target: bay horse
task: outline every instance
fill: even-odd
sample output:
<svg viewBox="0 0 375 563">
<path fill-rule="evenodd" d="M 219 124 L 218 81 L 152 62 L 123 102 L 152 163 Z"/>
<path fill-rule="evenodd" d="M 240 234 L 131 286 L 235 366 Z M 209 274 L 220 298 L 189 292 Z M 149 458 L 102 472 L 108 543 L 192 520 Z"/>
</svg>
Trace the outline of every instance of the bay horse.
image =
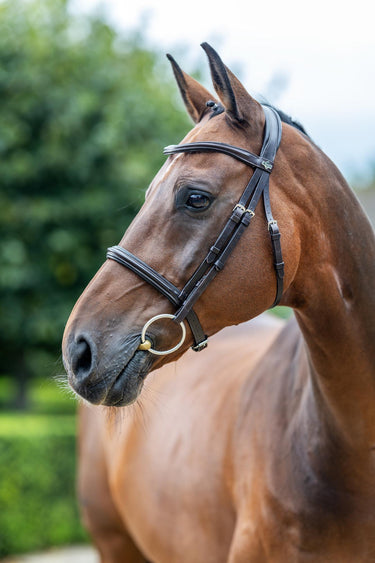
<svg viewBox="0 0 375 563">
<path fill-rule="evenodd" d="M 105 563 L 162 563 L 367 562 L 375 560 L 375 237 L 362 208 L 337 168 L 306 134 L 282 113 L 258 104 L 210 46 L 205 43 L 216 98 L 185 72 L 169 57 L 184 103 L 195 124 L 181 144 L 166 148 L 169 157 L 148 188 L 144 204 L 118 246 L 109 249 L 108 258 L 75 305 L 67 324 L 63 341 L 63 355 L 70 385 L 81 397 L 97 406 L 82 405 L 80 415 L 79 496 L 84 519 Z M 294 317 L 285 324 L 259 315 L 277 302 L 294 310 Z"/>
</svg>

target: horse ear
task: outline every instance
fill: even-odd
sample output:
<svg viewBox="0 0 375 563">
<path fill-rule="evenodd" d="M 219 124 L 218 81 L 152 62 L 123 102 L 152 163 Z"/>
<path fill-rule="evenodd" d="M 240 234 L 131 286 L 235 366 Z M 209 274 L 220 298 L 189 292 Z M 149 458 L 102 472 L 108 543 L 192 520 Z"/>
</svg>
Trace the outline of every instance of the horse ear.
<svg viewBox="0 0 375 563">
<path fill-rule="evenodd" d="M 207 55 L 210 67 L 213 82 L 215 89 L 229 116 L 234 120 L 240 122 L 244 121 L 246 115 L 252 114 L 259 109 L 259 104 L 250 95 L 238 79 L 224 64 L 218 54 L 207 42 L 201 44 Z"/>
<path fill-rule="evenodd" d="M 208 91 L 194 79 L 184 72 L 179 66 L 171 55 L 167 53 L 167 57 L 171 63 L 174 74 L 185 105 L 189 114 L 195 123 L 199 122 L 207 108 L 206 103 L 210 100 L 216 101 Z"/>
</svg>

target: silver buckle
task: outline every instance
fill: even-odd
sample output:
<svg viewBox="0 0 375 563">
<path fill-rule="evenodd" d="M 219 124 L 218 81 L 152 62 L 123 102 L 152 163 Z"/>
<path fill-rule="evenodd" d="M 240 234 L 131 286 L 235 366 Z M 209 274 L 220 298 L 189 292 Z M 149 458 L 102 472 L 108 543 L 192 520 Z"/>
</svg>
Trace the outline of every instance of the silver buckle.
<svg viewBox="0 0 375 563">
<path fill-rule="evenodd" d="M 208 346 L 208 339 L 206 338 L 205 340 L 191 347 L 195 352 L 199 352 L 204 349 Z"/>
</svg>

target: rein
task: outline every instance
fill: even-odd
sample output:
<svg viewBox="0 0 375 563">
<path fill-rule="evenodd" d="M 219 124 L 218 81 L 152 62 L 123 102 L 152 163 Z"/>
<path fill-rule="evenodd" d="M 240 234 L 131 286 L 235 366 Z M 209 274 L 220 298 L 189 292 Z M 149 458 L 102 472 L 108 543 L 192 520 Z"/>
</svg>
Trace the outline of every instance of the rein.
<svg viewBox="0 0 375 563">
<path fill-rule="evenodd" d="M 128 268 L 164 295 L 177 309 L 175 315 L 158 315 L 147 322 L 142 331 L 140 349 L 159 355 L 169 354 L 177 350 L 185 340 L 185 327 L 183 322 L 186 318 L 194 339 L 193 351 L 199 351 L 207 347 L 207 338 L 194 311 L 193 306 L 219 271 L 223 269 L 230 255 L 255 214 L 255 209 L 262 195 L 267 222 L 272 245 L 277 286 L 275 300 L 271 307 L 276 306 L 280 300 L 283 292 L 284 264 L 282 257 L 279 228 L 272 215 L 269 191 L 269 176 L 273 168 L 274 159 L 281 140 L 281 120 L 276 111 L 268 106 L 262 106 L 265 114 L 264 140 L 259 156 L 238 147 L 218 142 L 196 142 L 169 146 L 164 149 L 164 154 L 169 155 L 184 152 L 220 152 L 230 156 L 254 168 L 254 172 L 227 222 L 202 262 L 181 291 L 178 288 L 147 264 L 127 250 L 117 245 L 107 249 L 107 257 Z M 162 318 L 170 318 L 181 326 L 182 336 L 180 342 L 170 350 L 160 351 L 152 349 L 151 341 L 145 337 L 148 326 Z"/>
</svg>

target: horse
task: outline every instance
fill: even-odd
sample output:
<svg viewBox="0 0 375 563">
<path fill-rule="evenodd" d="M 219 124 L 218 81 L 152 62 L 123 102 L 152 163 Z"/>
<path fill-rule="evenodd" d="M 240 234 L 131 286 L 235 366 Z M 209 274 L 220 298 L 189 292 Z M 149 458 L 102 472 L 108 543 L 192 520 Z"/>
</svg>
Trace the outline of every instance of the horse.
<svg viewBox="0 0 375 563">
<path fill-rule="evenodd" d="M 63 341 L 63 356 L 70 386 L 85 400 L 80 415 L 78 488 L 83 517 L 104 562 L 205 563 L 369 562 L 375 560 L 375 237 L 364 211 L 338 169 L 298 125 L 274 108 L 256 102 L 211 46 L 204 42 L 216 96 L 182 70 L 172 56 L 168 56 L 183 100 L 195 124 L 181 144 L 166 148 L 167 160 L 148 187 L 144 204 L 118 245 L 108 250 L 107 259 L 75 305 L 66 326 Z M 260 315 L 277 303 L 293 309 L 293 317 L 284 323 Z"/>
</svg>

